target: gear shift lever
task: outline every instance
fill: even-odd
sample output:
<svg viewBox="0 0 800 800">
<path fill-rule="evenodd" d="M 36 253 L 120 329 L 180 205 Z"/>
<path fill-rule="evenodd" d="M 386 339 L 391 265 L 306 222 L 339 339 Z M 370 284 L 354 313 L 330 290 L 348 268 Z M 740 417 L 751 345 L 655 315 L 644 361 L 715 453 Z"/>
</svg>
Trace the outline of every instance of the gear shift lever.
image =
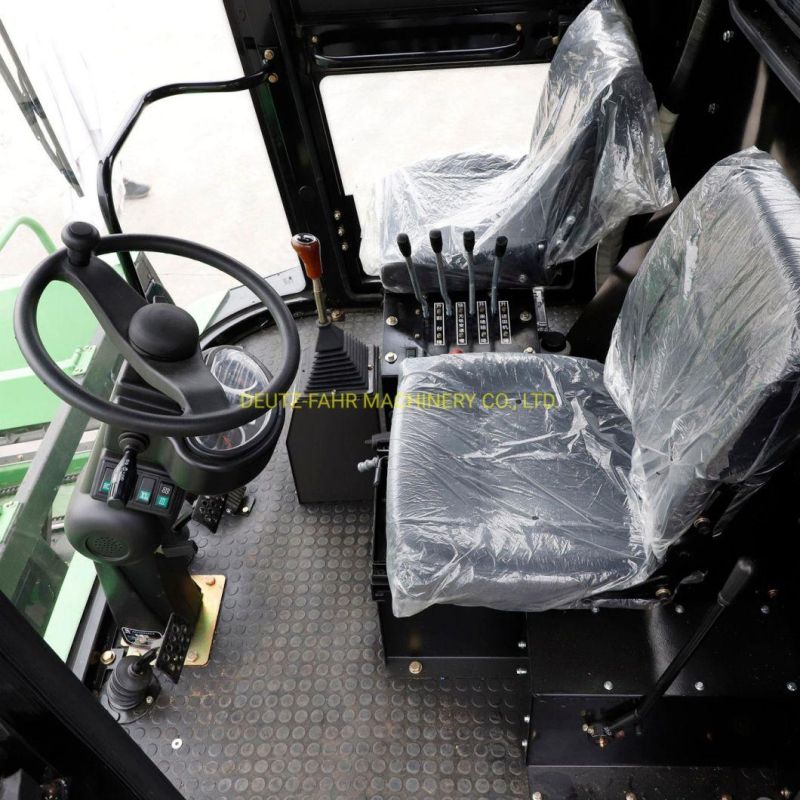
<svg viewBox="0 0 800 800">
<path fill-rule="evenodd" d="M 322 272 L 322 266 L 319 240 L 311 234 L 301 233 L 293 236 L 291 242 L 292 247 L 302 262 L 306 274 L 312 282 L 313 291 L 318 317 L 318 326 L 324 326 L 331 325 L 325 309 L 325 295 L 321 280 Z"/>
<path fill-rule="evenodd" d="M 453 315 L 453 306 L 447 290 L 444 260 L 442 256 L 443 242 L 442 234 L 440 230 L 435 229 L 430 231 L 429 235 L 430 243 L 436 259 L 437 273 L 440 292 L 444 301 L 446 314 L 449 317 Z"/>
<path fill-rule="evenodd" d="M 501 267 L 503 258 L 507 248 L 508 240 L 506 236 L 498 236 L 496 240 L 494 252 L 494 262 L 491 289 L 491 311 L 492 315 L 496 315 L 498 310 L 498 290 Z"/>
<path fill-rule="evenodd" d="M 476 312 L 476 305 L 475 282 L 474 259 L 473 253 L 475 244 L 475 234 L 473 230 L 466 230 L 463 234 L 463 242 L 466 253 L 466 258 L 468 270 L 469 291 L 468 298 L 469 315 L 474 316 Z"/>
<path fill-rule="evenodd" d="M 407 234 L 401 232 L 397 237 L 397 244 L 400 251 L 404 258 L 415 297 L 421 308 L 422 315 L 424 319 L 429 319 L 429 309 L 427 300 L 421 289 L 419 282 L 411 256 L 412 252 L 410 240 Z"/>
</svg>

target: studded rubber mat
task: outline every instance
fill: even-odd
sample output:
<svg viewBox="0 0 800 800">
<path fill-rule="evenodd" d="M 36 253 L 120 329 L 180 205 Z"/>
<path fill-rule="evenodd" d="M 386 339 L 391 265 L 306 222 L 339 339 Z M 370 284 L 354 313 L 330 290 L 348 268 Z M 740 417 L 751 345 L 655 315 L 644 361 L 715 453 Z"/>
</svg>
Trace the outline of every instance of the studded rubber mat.
<svg viewBox="0 0 800 800">
<path fill-rule="evenodd" d="M 177 688 L 163 679 L 164 690 L 149 715 L 128 728 L 134 739 L 187 798 L 275 800 L 290 798 L 385 800 L 392 798 L 526 798 L 527 788 L 521 745 L 525 699 L 519 683 L 476 679 L 391 679 L 384 672 L 376 610 L 370 596 L 371 508 L 369 503 L 301 506 L 296 499 L 284 443 L 280 443 L 268 468 L 249 488 L 257 500 L 249 517 L 224 518 L 216 535 L 194 527 L 194 537 L 200 548 L 193 572 L 226 574 L 228 580 L 209 666 L 185 669 Z M 379 342 L 381 315 L 349 313 L 343 326 L 365 342 Z M 263 332 L 242 343 L 268 366 L 274 366 L 279 339 L 274 332 Z M 299 322 L 303 347 L 313 346 L 316 332 L 313 319 Z"/>
</svg>

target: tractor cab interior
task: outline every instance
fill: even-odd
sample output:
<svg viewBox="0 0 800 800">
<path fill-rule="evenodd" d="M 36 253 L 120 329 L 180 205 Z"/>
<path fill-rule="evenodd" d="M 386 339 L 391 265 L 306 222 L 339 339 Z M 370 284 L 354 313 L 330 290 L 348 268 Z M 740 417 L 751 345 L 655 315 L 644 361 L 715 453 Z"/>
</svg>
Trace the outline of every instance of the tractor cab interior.
<svg viewBox="0 0 800 800">
<path fill-rule="evenodd" d="M 0 587 L 0 800 L 106 796 L 138 798 L 448 798 L 788 800 L 800 796 L 800 660 L 796 484 L 800 467 L 800 163 L 796 143 L 800 94 L 800 15 L 785 0 L 540 0 L 492 5 L 224 0 L 244 76 L 227 81 L 165 85 L 140 97 L 98 164 L 97 191 L 106 231 L 79 219 L 65 225 L 61 247 L 32 269 L 16 296 L 13 323 L 17 345 L 30 369 L 63 403 L 35 458 L 58 460 L 59 425 L 72 413 L 100 423 L 63 520 L 65 541 L 92 568 L 95 587 L 63 663 L 36 633 L 22 590 Z M 114 197 L 113 166 L 147 107 L 177 95 L 250 92 L 304 276 L 303 290 L 286 295 L 258 271 L 206 244 L 145 232 L 123 232 Z M 371 168 L 366 190 L 346 191 L 339 160 L 341 136 L 328 121 L 323 80 L 373 74 L 388 81 L 409 72 L 507 68 L 514 64 L 546 67 L 526 153 L 467 148 Z M 85 376 L 69 375 L 43 343 L 44 296 L 59 282 L 75 289 L 103 331 Z M 174 302 L 151 258 L 154 253 L 192 259 L 232 278 L 238 286 L 205 322 Z M 0 531 L 0 585 L 14 556 L 15 522 Z M 28 511 L 16 499 L 17 529 Z"/>
</svg>

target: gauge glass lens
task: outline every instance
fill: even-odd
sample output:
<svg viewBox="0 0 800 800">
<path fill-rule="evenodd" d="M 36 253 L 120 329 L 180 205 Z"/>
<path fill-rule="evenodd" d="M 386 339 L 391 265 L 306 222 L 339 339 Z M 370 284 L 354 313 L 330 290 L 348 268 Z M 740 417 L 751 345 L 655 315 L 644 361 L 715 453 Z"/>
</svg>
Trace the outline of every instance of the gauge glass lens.
<svg viewBox="0 0 800 800">
<path fill-rule="evenodd" d="M 257 396 L 265 392 L 271 376 L 254 358 L 239 347 L 223 346 L 211 350 L 203 356 L 212 374 L 222 387 L 232 406 L 241 407 L 243 396 Z M 189 439 L 190 444 L 201 451 L 215 453 L 233 453 L 251 444 L 265 431 L 273 410 L 268 410 L 265 414 L 238 428 L 221 433 L 210 434 Z"/>
</svg>

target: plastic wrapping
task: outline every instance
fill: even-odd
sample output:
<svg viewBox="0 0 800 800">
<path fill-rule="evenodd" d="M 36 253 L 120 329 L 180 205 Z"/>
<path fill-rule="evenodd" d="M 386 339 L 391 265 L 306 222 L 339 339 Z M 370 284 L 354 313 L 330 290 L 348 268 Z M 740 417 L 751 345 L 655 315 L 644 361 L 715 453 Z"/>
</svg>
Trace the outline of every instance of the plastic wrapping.
<svg viewBox="0 0 800 800">
<path fill-rule="evenodd" d="M 511 354 L 448 355 L 405 361 L 391 433 L 387 491 L 387 565 L 396 616 L 409 616 L 436 602 L 530 611 L 576 606 L 598 592 L 629 587 L 648 578 L 670 546 L 702 513 L 725 483 L 735 490 L 733 508 L 765 482 L 800 436 L 800 198 L 775 161 L 754 149 L 721 161 L 688 195 L 660 233 L 631 286 L 616 327 L 606 365 L 566 356 Z M 535 404 L 536 393 L 550 393 L 552 400 Z"/>
<path fill-rule="evenodd" d="M 499 235 L 508 236 L 509 246 L 501 275 L 501 284 L 519 286 L 523 278 L 531 285 L 545 281 L 544 267 L 578 257 L 631 215 L 660 209 L 671 201 L 671 184 L 652 90 L 643 72 L 629 21 L 617 0 L 593 0 L 567 29 L 552 61 L 537 113 L 529 153 L 515 160 L 496 154 L 464 153 L 423 161 L 394 171 L 376 185 L 368 216 L 363 220 L 361 258 L 365 271 L 377 275 L 383 266 L 399 260 L 395 237 L 402 231 L 411 236 L 414 262 L 423 274 L 436 268 L 427 233 L 432 228 L 442 229 L 446 264 L 458 283 L 467 269 L 461 243 L 464 229 L 476 230 L 476 271 L 480 280 L 490 278 L 494 240 Z M 387 290 L 410 291 L 405 270 L 389 267 L 381 274 Z"/>
<path fill-rule="evenodd" d="M 407 360 L 392 423 L 387 490 L 387 565 L 396 616 L 408 616 L 436 602 L 486 606 L 510 610 L 537 610 L 574 604 L 594 588 L 605 588 L 628 582 L 642 571 L 646 555 L 632 528 L 628 510 L 631 433 L 627 421 L 604 389 L 601 364 L 582 359 L 507 353 L 446 356 Z"/>
<path fill-rule="evenodd" d="M 629 290 L 612 339 L 605 370 L 606 387 L 630 420 L 635 437 L 630 480 L 640 501 L 640 525 L 647 549 L 660 559 L 668 547 L 702 511 L 712 492 L 724 483 L 736 487 L 736 506 L 762 485 L 800 435 L 800 415 L 797 402 L 800 355 L 800 198 L 776 161 L 754 147 L 718 163 L 684 199 L 659 236 Z"/>
</svg>

